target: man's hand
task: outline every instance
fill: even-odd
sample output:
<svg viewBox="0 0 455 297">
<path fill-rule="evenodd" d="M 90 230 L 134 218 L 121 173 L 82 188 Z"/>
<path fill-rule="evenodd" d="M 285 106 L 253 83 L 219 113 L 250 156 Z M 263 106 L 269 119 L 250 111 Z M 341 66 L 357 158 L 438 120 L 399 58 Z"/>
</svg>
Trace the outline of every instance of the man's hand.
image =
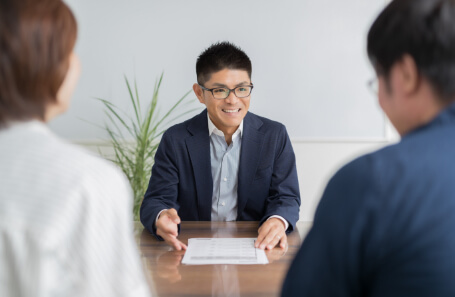
<svg viewBox="0 0 455 297">
<path fill-rule="evenodd" d="M 181 221 L 178 215 L 176 210 L 172 208 L 173 209 L 164 210 L 160 215 L 156 223 L 157 234 L 163 238 L 167 244 L 171 245 L 174 249 L 179 251 L 183 249 L 183 250 L 187 250 L 187 246 L 177 239 L 178 233 L 178 225 Z"/>
<path fill-rule="evenodd" d="M 285 225 L 280 219 L 276 218 L 271 218 L 264 222 L 258 230 L 258 237 L 255 243 L 256 248 L 272 250 L 279 242 L 281 248 L 285 250 L 287 243 L 287 237 L 285 231 Z"/>
</svg>

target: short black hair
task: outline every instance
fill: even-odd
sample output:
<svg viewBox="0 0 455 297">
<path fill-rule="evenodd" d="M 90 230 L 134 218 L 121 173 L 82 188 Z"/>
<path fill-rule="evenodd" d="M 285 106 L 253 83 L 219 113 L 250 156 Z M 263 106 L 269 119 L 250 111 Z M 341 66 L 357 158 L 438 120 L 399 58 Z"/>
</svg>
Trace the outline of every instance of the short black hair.
<svg viewBox="0 0 455 297">
<path fill-rule="evenodd" d="M 197 82 L 202 85 L 210 79 L 211 74 L 224 69 L 243 70 L 247 71 L 250 78 L 251 78 L 252 69 L 251 62 L 249 58 L 244 51 L 243 51 L 237 46 L 232 43 L 225 41 L 213 44 L 202 52 L 199 56 L 196 63 Z"/>
<path fill-rule="evenodd" d="M 383 75 L 388 78 L 392 66 L 407 54 L 414 59 L 420 75 L 427 79 L 436 93 L 443 102 L 449 102 L 455 100 L 455 0 L 394 0 L 382 11 L 373 24 L 368 33 L 367 50 L 369 58 L 378 75 Z"/>
</svg>

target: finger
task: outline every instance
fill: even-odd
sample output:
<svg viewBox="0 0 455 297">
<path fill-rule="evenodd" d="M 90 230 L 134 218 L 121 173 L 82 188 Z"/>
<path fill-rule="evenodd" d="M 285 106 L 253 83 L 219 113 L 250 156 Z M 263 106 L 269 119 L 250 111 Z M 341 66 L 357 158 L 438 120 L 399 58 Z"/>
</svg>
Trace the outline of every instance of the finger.
<svg viewBox="0 0 455 297">
<path fill-rule="evenodd" d="M 167 225 L 157 226 L 157 234 L 164 238 L 165 235 L 170 235 L 174 237 L 176 237 L 178 236 L 178 232 L 177 225 L 174 224 L 174 223 L 170 223 L 173 225 Z"/>
<path fill-rule="evenodd" d="M 268 250 L 275 248 L 279 243 L 280 245 L 280 246 L 283 250 L 286 246 L 287 242 L 287 237 L 285 232 L 279 232 L 279 233 L 275 235 L 274 239 L 271 241 L 267 247 Z"/>
<path fill-rule="evenodd" d="M 170 244 L 174 249 L 178 251 L 184 250 L 188 249 L 186 248 L 188 247 L 179 240 L 175 238 L 171 240 Z"/>
<path fill-rule="evenodd" d="M 178 215 L 177 211 L 173 208 L 168 210 L 167 209 L 167 214 L 172 221 L 176 224 L 180 224 L 181 221 L 179 216 Z"/>
<path fill-rule="evenodd" d="M 168 239 L 168 244 L 172 246 L 174 249 L 178 251 L 185 250 L 187 249 L 187 247 L 184 243 L 179 240 L 174 236 L 169 236 Z"/>
<path fill-rule="evenodd" d="M 283 249 L 285 249 L 287 245 L 287 237 L 285 233 L 284 236 L 281 238 L 280 243 L 280 247 Z"/>
<path fill-rule="evenodd" d="M 271 228 L 270 230 L 264 239 L 260 246 L 261 249 L 265 249 L 265 248 L 269 249 L 273 249 L 282 237 L 282 230 L 279 230 L 279 228 Z"/>
<path fill-rule="evenodd" d="M 258 237 L 255 243 L 255 247 L 257 248 L 261 247 L 260 246 L 263 242 L 266 236 L 269 232 L 270 226 L 269 228 L 269 223 L 268 225 L 266 221 L 259 229 L 258 232 Z"/>
<path fill-rule="evenodd" d="M 261 249 L 265 249 L 273 239 L 276 233 L 268 232 L 264 237 L 262 241 L 259 244 L 259 248 Z"/>
<path fill-rule="evenodd" d="M 188 248 L 186 244 L 185 244 L 179 240 L 180 246 L 182 249 L 183 250 L 185 250 L 185 252 Z M 183 259 L 183 256 L 182 257 Z"/>
<path fill-rule="evenodd" d="M 176 223 L 169 219 L 169 218 L 166 213 L 165 215 L 160 216 L 160 218 L 158 220 L 156 225 L 157 229 L 157 233 L 159 236 L 158 232 L 171 234 L 176 237 L 177 235 L 178 237 L 178 227 Z"/>
<path fill-rule="evenodd" d="M 166 224 L 165 224 L 161 222 L 158 224 L 157 222 L 157 235 L 161 236 L 167 244 L 171 245 L 175 250 L 186 250 L 187 246 L 177 239 L 178 233 L 178 229 L 176 224 L 171 221 L 170 221 Z"/>
<path fill-rule="evenodd" d="M 280 241 L 281 240 L 281 236 L 279 234 L 275 234 L 271 236 L 274 236 L 272 237 L 271 237 L 269 242 L 266 247 L 266 249 L 270 250 L 274 248 Z"/>
<path fill-rule="evenodd" d="M 255 248 L 260 248 L 260 246 L 262 243 L 265 237 L 265 235 L 261 233 L 259 233 L 258 237 L 255 242 Z"/>
<path fill-rule="evenodd" d="M 162 236 L 166 243 L 173 247 L 175 250 L 179 251 L 183 249 L 184 250 L 188 249 L 186 248 L 188 247 L 184 244 L 174 236 L 167 234 L 160 235 L 160 234 L 158 235 Z"/>
<path fill-rule="evenodd" d="M 163 224 L 161 227 L 162 231 L 164 231 L 164 233 L 167 233 L 173 235 L 175 237 L 179 236 L 178 235 L 178 229 L 177 224 L 176 224 L 173 222 L 168 222 L 167 224 Z"/>
<path fill-rule="evenodd" d="M 262 245 L 263 247 L 268 249 L 272 249 L 280 242 L 282 238 L 286 236 L 283 222 L 280 220 L 275 218 L 271 218 L 273 219 L 268 220 L 270 227 L 269 231 L 266 238 L 265 237 L 264 242 Z M 266 246 L 263 245 L 265 244 Z"/>
</svg>

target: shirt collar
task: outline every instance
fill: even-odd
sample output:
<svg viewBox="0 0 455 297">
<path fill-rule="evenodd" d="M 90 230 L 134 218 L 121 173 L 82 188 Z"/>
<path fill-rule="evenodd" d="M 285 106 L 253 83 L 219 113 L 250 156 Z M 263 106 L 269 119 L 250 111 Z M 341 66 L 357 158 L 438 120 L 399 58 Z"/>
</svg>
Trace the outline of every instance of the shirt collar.
<svg viewBox="0 0 455 297">
<path fill-rule="evenodd" d="M 225 136 L 223 132 L 216 127 L 211 120 L 208 113 L 207 112 L 208 124 L 208 128 L 209 136 L 211 136 L 213 134 L 224 137 Z M 238 136 L 242 136 L 243 132 L 243 118 L 238 128 L 234 133 L 232 137 L 232 140 L 235 140 Z"/>
</svg>

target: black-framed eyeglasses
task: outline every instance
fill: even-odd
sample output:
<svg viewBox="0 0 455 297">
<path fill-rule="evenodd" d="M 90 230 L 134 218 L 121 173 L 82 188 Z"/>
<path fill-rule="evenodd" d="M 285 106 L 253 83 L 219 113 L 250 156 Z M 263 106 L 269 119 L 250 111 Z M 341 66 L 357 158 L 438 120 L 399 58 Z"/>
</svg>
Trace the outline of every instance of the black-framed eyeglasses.
<svg viewBox="0 0 455 297">
<path fill-rule="evenodd" d="M 226 99 L 230 94 L 232 92 L 239 98 L 244 98 L 249 96 L 250 95 L 253 88 L 253 85 L 240 86 L 233 89 L 231 89 L 224 87 L 220 87 L 208 89 L 203 86 L 199 84 L 199 85 L 203 90 L 210 91 L 215 99 Z"/>
<path fill-rule="evenodd" d="M 371 91 L 376 95 L 378 94 L 378 78 L 375 77 L 375 78 L 370 79 L 367 83 L 368 86 Z"/>
</svg>

